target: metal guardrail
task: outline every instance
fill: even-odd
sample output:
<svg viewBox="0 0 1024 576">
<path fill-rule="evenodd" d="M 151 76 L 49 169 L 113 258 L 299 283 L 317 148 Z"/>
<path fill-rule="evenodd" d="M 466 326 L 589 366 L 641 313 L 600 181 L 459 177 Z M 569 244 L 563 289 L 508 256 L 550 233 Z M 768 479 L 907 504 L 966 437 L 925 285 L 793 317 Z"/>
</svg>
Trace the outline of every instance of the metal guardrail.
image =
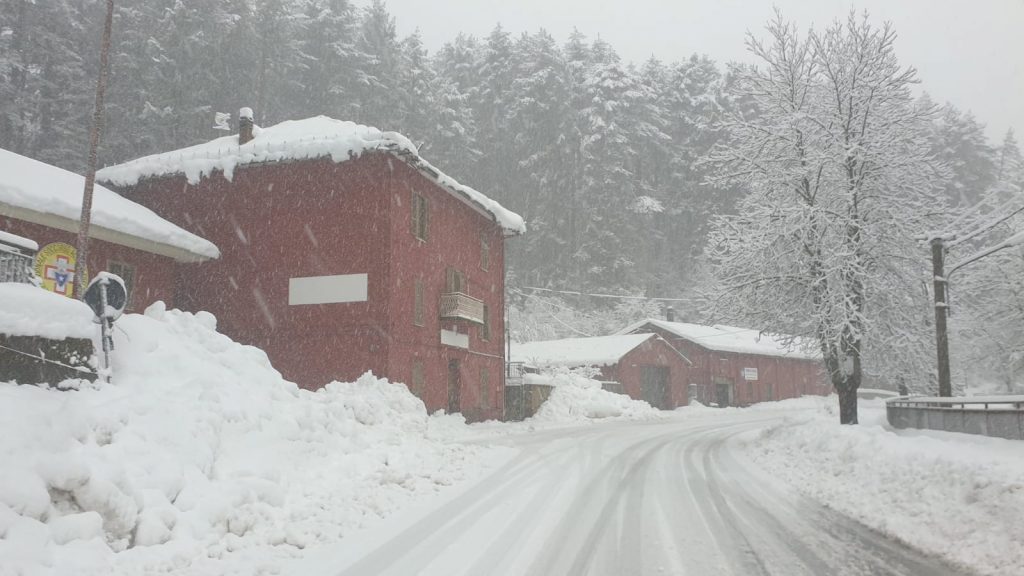
<svg viewBox="0 0 1024 576">
<path fill-rule="evenodd" d="M 951 397 L 900 397 L 886 401 L 887 421 L 895 428 L 913 428 L 965 433 L 1018 440 L 1024 440 L 1024 395 L 1008 396 Z"/>
</svg>

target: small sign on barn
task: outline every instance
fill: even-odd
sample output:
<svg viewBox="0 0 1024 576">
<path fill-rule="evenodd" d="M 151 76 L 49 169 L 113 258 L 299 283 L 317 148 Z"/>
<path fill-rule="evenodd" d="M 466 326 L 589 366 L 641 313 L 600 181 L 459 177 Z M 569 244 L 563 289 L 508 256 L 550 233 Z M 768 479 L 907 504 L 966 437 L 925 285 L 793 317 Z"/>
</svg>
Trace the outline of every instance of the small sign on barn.
<svg viewBox="0 0 1024 576">
<path fill-rule="evenodd" d="M 758 380 L 758 371 L 756 367 L 745 367 L 742 369 L 742 373 L 744 380 L 749 381 L 754 381 Z"/>
</svg>

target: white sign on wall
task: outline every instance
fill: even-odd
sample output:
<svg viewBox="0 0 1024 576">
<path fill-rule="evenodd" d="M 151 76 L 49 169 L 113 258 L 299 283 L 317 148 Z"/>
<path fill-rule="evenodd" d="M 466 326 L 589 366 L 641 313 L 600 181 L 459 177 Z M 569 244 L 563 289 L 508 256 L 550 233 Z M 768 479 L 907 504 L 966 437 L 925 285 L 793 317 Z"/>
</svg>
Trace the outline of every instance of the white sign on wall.
<svg viewBox="0 0 1024 576">
<path fill-rule="evenodd" d="M 289 282 L 289 305 L 325 304 L 367 301 L 368 283 L 368 274 L 350 274 L 346 275 L 323 276 L 299 278 L 291 278 Z"/>
<path fill-rule="evenodd" d="M 744 380 L 750 381 L 754 381 L 758 380 L 758 372 L 757 368 L 746 367 L 742 369 L 742 373 Z"/>
</svg>

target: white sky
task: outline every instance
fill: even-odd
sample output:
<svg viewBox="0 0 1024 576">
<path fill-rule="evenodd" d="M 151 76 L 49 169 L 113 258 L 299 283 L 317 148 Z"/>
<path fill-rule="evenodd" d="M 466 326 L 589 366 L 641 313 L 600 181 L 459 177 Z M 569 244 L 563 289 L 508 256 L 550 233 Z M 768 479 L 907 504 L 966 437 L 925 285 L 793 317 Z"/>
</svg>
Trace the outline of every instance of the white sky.
<svg viewBox="0 0 1024 576">
<path fill-rule="evenodd" d="M 599 36 L 610 42 L 625 60 L 640 61 L 653 55 L 664 61 L 677 60 L 698 51 L 720 62 L 749 59 L 742 44 L 747 29 L 759 34 L 776 5 L 802 28 L 821 26 L 846 15 L 850 7 L 868 11 L 876 22 L 892 21 L 899 36 L 896 47 L 902 63 L 917 67 L 923 88 L 938 102 L 948 101 L 962 109 L 969 109 L 987 126 L 989 138 L 998 143 L 1007 129 L 1013 127 L 1020 140 L 1024 140 L 1024 0 L 775 0 L 771 1 L 733 0 L 513 0 L 386 0 L 402 36 L 419 28 L 427 47 L 433 52 L 461 31 L 483 38 L 498 22 L 513 34 L 545 28 L 562 43 L 575 26 L 590 38 Z"/>
</svg>

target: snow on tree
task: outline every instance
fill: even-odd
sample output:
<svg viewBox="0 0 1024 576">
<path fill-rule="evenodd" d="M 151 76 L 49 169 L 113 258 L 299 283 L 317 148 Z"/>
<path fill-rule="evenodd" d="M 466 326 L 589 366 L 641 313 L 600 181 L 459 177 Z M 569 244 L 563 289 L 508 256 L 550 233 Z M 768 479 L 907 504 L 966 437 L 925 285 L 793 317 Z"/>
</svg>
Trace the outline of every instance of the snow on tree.
<svg viewBox="0 0 1024 576">
<path fill-rule="evenodd" d="M 715 218 L 708 248 L 720 291 L 715 301 L 716 313 L 770 332 L 812 337 L 822 354 L 825 369 L 839 397 L 841 423 L 857 424 L 856 393 L 869 363 L 916 352 L 929 334 L 921 326 L 927 294 L 921 290 L 927 259 L 918 239 L 943 216 L 942 186 L 946 171 L 927 154 L 926 135 L 933 110 L 916 105 L 909 88 L 916 82 L 915 69 L 902 67 L 895 56 L 895 31 L 887 24 L 878 29 L 852 11 L 845 21 L 802 35 L 779 14 L 767 25 L 768 41 L 749 36 L 748 47 L 760 65 L 734 68 L 733 96 L 753 100 L 760 112 L 755 118 L 735 110 L 721 121 L 728 138 L 709 156 L 719 181 L 745 184 L 750 191 L 739 203 L 736 214 Z"/>
</svg>

